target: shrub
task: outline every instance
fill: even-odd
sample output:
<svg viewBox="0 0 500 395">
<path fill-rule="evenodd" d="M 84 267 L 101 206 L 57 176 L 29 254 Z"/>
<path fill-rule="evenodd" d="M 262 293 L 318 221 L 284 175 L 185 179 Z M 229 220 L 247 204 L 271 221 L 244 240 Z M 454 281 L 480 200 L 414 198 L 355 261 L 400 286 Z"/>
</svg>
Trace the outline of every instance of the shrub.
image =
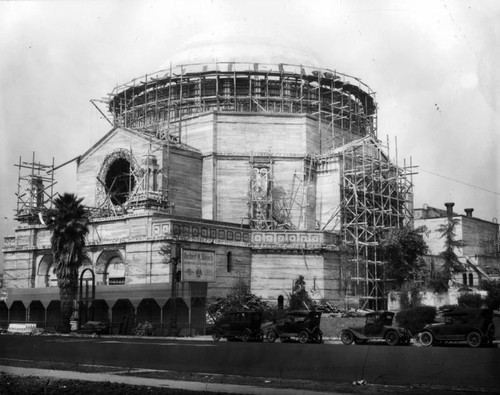
<svg viewBox="0 0 500 395">
<path fill-rule="evenodd" d="M 486 280 L 481 283 L 482 288 L 488 292 L 488 294 L 485 300 L 486 305 L 491 309 L 495 310 L 500 308 L 500 280 Z"/>
<path fill-rule="evenodd" d="M 438 277 L 431 279 L 428 284 L 432 291 L 439 294 L 447 292 L 448 288 L 448 280 L 445 279 L 441 277 Z"/>
<path fill-rule="evenodd" d="M 262 298 L 255 295 L 250 292 L 250 288 L 243 280 L 238 280 L 227 295 L 224 297 L 219 297 L 207 307 L 207 313 L 211 320 L 215 321 L 221 317 L 224 313 L 232 311 L 245 310 L 262 311 L 266 313 L 266 316 L 272 309 Z"/>
<path fill-rule="evenodd" d="M 481 295 L 479 294 L 465 294 L 458 297 L 458 305 L 461 306 L 472 309 L 477 308 L 481 308 L 484 302 Z"/>
<path fill-rule="evenodd" d="M 420 291 L 420 284 L 416 283 L 412 283 L 403 285 L 403 292 L 401 293 L 400 300 L 401 306 L 404 310 L 417 307 L 421 305 L 422 297 Z"/>
<path fill-rule="evenodd" d="M 401 311 L 396 314 L 396 320 L 399 325 L 406 328 L 415 336 L 426 324 L 433 323 L 436 316 L 436 308 L 431 306 L 421 306 Z"/>
</svg>

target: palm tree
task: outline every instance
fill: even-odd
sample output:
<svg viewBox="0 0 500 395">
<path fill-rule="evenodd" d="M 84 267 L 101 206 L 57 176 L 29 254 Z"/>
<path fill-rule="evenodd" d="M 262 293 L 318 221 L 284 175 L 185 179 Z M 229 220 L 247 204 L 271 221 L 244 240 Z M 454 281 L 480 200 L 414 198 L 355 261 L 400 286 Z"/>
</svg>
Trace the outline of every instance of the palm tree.
<svg viewBox="0 0 500 395">
<path fill-rule="evenodd" d="M 54 201 L 54 207 L 49 212 L 47 218 L 47 227 L 51 232 L 51 245 L 53 253 L 58 284 L 60 292 L 61 310 L 61 319 L 62 329 L 65 333 L 70 331 L 70 321 L 73 310 L 73 302 L 76 298 L 78 289 L 78 270 L 85 255 L 84 250 L 86 237 L 89 231 L 88 225 L 89 221 L 87 212 L 81 203 L 84 198 L 79 198 L 75 195 L 70 193 L 66 193 L 57 197 Z"/>
</svg>

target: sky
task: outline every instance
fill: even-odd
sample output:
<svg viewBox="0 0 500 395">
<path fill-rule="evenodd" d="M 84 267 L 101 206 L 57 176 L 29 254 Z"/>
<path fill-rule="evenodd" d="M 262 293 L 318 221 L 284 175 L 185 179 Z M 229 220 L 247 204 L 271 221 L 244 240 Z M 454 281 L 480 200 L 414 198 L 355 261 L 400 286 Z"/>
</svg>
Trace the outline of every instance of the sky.
<svg viewBox="0 0 500 395">
<path fill-rule="evenodd" d="M 109 1 L 0 1 L 0 246 L 5 235 L 14 235 L 18 169 L 14 166 L 20 159 L 31 161 L 33 152 L 42 163 L 59 165 L 83 153 L 109 130 L 110 126 L 89 101 L 105 97 L 117 85 L 159 70 L 193 37 L 218 29 L 226 23 L 242 25 L 247 34 L 269 35 L 270 43 L 277 34 L 314 54 L 323 67 L 358 77 L 375 91 L 378 104 L 378 138 L 391 145 L 391 156 L 395 159 L 397 139 L 397 163 L 417 166 L 413 177 L 415 207 L 430 206 L 444 208 L 444 202 L 455 202 L 455 212 L 463 213 L 464 208 L 475 208 L 473 216 L 487 220 L 500 217 L 499 153 L 500 101 L 500 2 L 493 0 L 443 0 L 315 1 L 309 0 Z M 72 163 L 56 171 L 56 192 L 75 192 L 76 165 Z"/>
</svg>

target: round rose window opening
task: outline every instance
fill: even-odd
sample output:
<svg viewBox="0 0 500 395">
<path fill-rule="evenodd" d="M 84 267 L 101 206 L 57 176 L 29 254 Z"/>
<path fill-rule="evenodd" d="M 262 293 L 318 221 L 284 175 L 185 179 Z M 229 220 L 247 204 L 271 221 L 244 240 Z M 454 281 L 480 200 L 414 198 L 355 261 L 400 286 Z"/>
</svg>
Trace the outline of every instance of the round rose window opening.
<svg viewBox="0 0 500 395">
<path fill-rule="evenodd" d="M 131 173 L 132 171 L 130 161 L 124 158 L 118 158 L 111 163 L 106 173 L 105 180 L 106 189 L 111 201 L 115 205 L 121 205 L 125 203 L 129 197 L 130 193 L 135 188 L 135 180 Z"/>
</svg>

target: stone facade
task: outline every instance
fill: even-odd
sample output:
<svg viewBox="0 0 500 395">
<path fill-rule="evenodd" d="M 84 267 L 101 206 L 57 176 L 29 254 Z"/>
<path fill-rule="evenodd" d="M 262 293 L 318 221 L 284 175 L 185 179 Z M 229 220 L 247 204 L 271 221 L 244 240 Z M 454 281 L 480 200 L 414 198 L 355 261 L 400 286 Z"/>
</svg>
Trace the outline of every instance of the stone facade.
<svg viewBox="0 0 500 395">
<path fill-rule="evenodd" d="M 80 271 L 95 274 L 95 314 L 119 327 L 121 317 L 148 318 L 163 330 L 177 300 L 182 300 L 179 312 L 191 330 L 195 321 L 200 321 L 205 301 L 224 296 L 237 281 L 245 281 L 253 292 L 273 304 L 280 303 L 291 292 L 293 281 L 300 275 L 304 276 L 307 289 L 315 299 L 326 299 L 332 304 L 341 304 L 347 299 L 342 289 L 340 249 L 342 226 L 342 146 L 351 144 L 376 151 L 381 161 L 388 161 L 376 141 L 376 105 L 373 92 L 358 79 L 329 70 L 282 64 L 271 65 L 224 63 L 183 66 L 141 82 L 125 84 L 115 89 L 108 102 L 115 126 L 101 139 L 78 158 L 76 194 L 91 211 L 92 217 L 86 251 L 87 257 Z M 5 265 L 4 285 L 10 295 L 0 309 L 0 320 L 42 318 L 45 313 L 45 323 L 58 321 L 52 315 L 57 299 L 48 231 L 32 217 L 17 228 L 14 235 L 6 238 L 4 247 Z M 172 293 L 176 276 L 160 251 L 165 244 L 215 258 L 215 277 L 207 282 L 180 282 L 177 299 Z M 181 262 L 182 277 L 187 274 L 183 255 Z M 87 286 L 89 277 L 82 278 Z"/>
</svg>

